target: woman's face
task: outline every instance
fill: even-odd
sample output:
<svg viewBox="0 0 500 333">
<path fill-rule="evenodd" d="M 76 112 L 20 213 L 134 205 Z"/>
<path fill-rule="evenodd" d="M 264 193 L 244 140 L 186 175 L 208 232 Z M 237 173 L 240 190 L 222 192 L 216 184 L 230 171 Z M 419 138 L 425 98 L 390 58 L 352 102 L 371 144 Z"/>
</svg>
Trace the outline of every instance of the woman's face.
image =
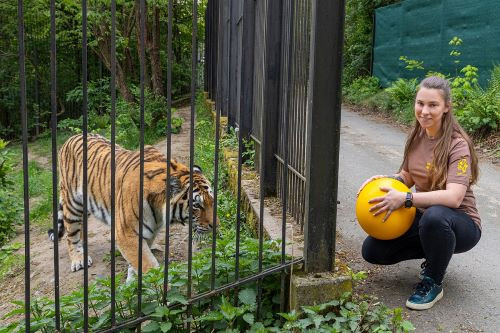
<svg viewBox="0 0 500 333">
<path fill-rule="evenodd" d="M 430 89 L 423 87 L 418 91 L 415 101 L 415 116 L 421 127 L 424 128 L 429 136 L 433 137 L 438 134 L 441 128 L 442 118 L 445 113 L 449 112 L 450 108 L 445 101 L 440 90 L 436 89 Z"/>
</svg>

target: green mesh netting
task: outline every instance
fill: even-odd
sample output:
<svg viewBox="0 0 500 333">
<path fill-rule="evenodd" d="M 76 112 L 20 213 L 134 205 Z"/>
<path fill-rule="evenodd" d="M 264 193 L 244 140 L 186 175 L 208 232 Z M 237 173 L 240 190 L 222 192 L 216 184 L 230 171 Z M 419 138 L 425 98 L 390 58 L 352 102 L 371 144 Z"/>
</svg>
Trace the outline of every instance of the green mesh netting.
<svg viewBox="0 0 500 333">
<path fill-rule="evenodd" d="M 431 70 L 454 75 L 459 70 L 469 64 L 479 68 L 480 85 L 484 85 L 489 78 L 492 67 L 500 64 L 500 16 L 498 0 L 483 0 L 479 1 L 461 0 L 408 0 L 397 4 L 379 8 L 375 12 L 375 29 L 373 57 L 373 75 L 379 78 L 382 86 L 387 86 L 398 78 L 424 77 L 427 71 Z M 405 68 L 405 63 L 399 60 L 399 56 L 405 56 L 411 59 L 423 61 L 424 70 L 418 70 L 410 71 Z M 455 58 L 449 55 L 453 48 L 448 42 L 456 36 L 464 41 L 457 49 L 462 53 L 458 58 L 459 64 L 454 63 Z"/>
</svg>

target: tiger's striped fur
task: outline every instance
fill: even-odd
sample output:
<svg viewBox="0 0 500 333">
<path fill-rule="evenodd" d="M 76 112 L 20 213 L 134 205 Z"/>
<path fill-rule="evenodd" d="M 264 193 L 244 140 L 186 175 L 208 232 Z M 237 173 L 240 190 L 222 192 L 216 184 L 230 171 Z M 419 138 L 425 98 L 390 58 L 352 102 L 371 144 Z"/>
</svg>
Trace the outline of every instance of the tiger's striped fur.
<svg viewBox="0 0 500 333">
<path fill-rule="evenodd" d="M 60 202 L 58 216 L 58 234 L 61 238 L 66 230 L 67 236 L 68 250 L 71 261 L 71 271 L 76 271 L 83 268 L 83 249 L 81 240 L 83 213 L 83 135 L 77 135 L 68 139 L 59 150 Z M 115 219 L 116 245 L 133 270 L 138 271 L 140 158 L 140 151 L 129 151 L 116 145 L 116 171 L 115 175 L 116 183 Z M 150 248 L 156 235 L 165 222 L 166 216 L 166 173 L 167 161 L 164 155 L 152 146 L 146 146 L 144 150 L 144 171 L 143 236 L 142 267 L 143 272 L 159 265 Z M 87 143 L 88 169 L 88 179 L 87 183 L 88 201 L 87 205 L 88 213 L 107 224 L 111 224 L 111 144 L 106 138 L 97 135 L 89 134 Z M 213 194 L 209 183 L 198 166 L 193 169 L 193 227 L 198 236 L 208 233 L 214 225 L 213 216 Z M 170 189 L 171 193 L 170 210 L 170 223 L 177 222 L 184 223 L 189 221 L 189 204 L 188 200 L 190 176 L 189 169 L 184 165 L 172 159 L 170 171 Z M 54 230 L 49 230 L 49 238 L 55 240 Z M 89 256 L 89 266 L 93 263 Z M 129 267 L 129 279 L 131 270 Z"/>
</svg>

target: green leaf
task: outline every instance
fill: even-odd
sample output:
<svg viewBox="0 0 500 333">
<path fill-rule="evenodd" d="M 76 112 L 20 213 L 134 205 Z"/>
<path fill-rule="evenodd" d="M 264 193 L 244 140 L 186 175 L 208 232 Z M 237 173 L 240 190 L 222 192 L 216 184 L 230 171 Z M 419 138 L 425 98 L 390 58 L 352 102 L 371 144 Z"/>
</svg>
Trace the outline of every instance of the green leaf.
<svg viewBox="0 0 500 333">
<path fill-rule="evenodd" d="M 142 329 L 142 332 L 158 332 L 159 328 L 160 330 L 160 326 L 157 321 L 152 321 Z"/>
<path fill-rule="evenodd" d="M 168 300 L 171 303 L 169 304 L 180 303 L 184 305 L 185 305 L 189 304 L 188 300 L 183 296 L 179 294 L 172 294 L 174 295 L 169 295 Z"/>
<path fill-rule="evenodd" d="M 172 323 L 170 322 L 165 322 L 160 324 L 160 328 L 163 333 L 170 331 L 170 330 L 172 327 Z"/>
<path fill-rule="evenodd" d="M 239 301 L 244 304 L 246 305 L 250 305 L 252 306 L 256 304 L 256 296 L 257 298 L 256 292 L 254 289 L 248 288 L 239 292 L 238 297 Z"/>
<path fill-rule="evenodd" d="M 299 316 L 295 310 L 293 310 L 289 313 L 278 313 L 278 315 L 282 317 L 288 321 L 292 322 L 298 320 Z"/>
<path fill-rule="evenodd" d="M 243 315 L 243 320 L 249 324 L 252 325 L 254 324 L 254 315 L 251 313 L 247 313 Z"/>
<path fill-rule="evenodd" d="M 415 328 L 414 326 L 411 322 L 404 320 L 401 324 L 401 328 L 402 328 L 404 332 L 412 331 L 416 329 Z"/>
</svg>

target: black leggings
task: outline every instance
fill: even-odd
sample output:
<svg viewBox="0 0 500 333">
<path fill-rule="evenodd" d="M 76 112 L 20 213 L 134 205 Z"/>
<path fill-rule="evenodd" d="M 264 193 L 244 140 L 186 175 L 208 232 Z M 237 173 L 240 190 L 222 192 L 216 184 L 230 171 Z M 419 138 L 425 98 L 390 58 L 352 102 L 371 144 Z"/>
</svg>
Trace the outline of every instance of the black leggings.
<svg viewBox="0 0 500 333">
<path fill-rule="evenodd" d="M 365 240 L 362 247 L 362 255 L 365 260 L 373 264 L 388 265 L 394 264 L 405 260 L 425 258 L 427 263 L 424 275 L 431 277 L 438 285 L 442 282 L 446 269 L 453 254 L 465 252 L 473 248 L 478 242 L 481 236 L 481 231 L 477 224 L 464 212 L 439 205 L 428 207 L 422 214 L 418 209 L 412 227 L 403 235 L 393 240 L 379 240 L 369 236 Z"/>
</svg>

